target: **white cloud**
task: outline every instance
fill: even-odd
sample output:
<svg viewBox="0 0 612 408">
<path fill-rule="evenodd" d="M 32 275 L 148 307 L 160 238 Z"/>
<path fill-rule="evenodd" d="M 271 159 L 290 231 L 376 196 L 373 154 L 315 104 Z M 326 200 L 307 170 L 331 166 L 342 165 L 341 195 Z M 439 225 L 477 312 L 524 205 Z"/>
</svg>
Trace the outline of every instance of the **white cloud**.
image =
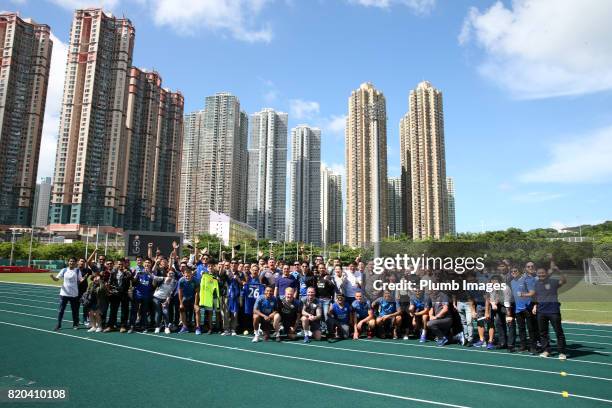
<svg viewBox="0 0 612 408">
<path fill-rule="evenodd" d="M 429 13 L 435 6 L 436 0 L 348 0 L 352 3 L 358 4 L 362 6 L 369 7 L 375 7 L 385 9 L 392 7 L 394 5 L 402 5 L 407 7 L 416 14 L 420 15 L 424 15 Z"/>
<path fill-rule="evenodd" d="M 324 128 L 330 133 L 340 136 L 344 137 L 344 133 L 346 124 L 347 115 L 332 115 L 326 122 Z"/>
<path fill-rule="evenodd" d="M 70 11 L 74 11 L 74 9 L 78 9 L 90 7 L 101 7 L 107 9 L 112 9 L 119 4 L 119 0 L 50 0 L 54 3 Z"/>
<path fill-rule="evenodd" d="M 343 182 L 343 184 L 346 176 L 346 169 L 344 164 L 336 163 L 327 164 L 324 162 L 322 162 L 322 166 L 326 167 L 332 171 L 333 173 L 341 175 Z"/>
<path fill-rule="evenodd" d="M 513 196 L 512 199 L 513 201 L 523 203 L 536 203 L 556 200 L 565 196 L 566 195 L 562 193 L 546 192 L 534 191 L 536 192 L 526 192 Z"/>
<path fill-rule="evenodd" d="M 502 2 L 498 1 L 488 9 L 482 12 L 472 7 L 466 18 L 459 39 L 460 44 L 474 43 L 484 51 L 484 58 L 479 67 L 480 73 L 509 91 L 517 98 L 540 98 L 584 94 L 612 89 L 612 1 L 588 0 L 514 0 L 510 8 L 506 8 Z"/>
<path fill-rule="evenodd" d="M 308 119 L 313 117 L 319 114 L 320 110 L 320 106 L 318 102 L 312 101 L 307 101 L 300 99 L 292 99 L 289 101 L 290 109 L 290 114 L 296 119 Z"/>
<path fill-rule="evenodd" d="M 223 33 L 228 33 L 235 39 L 251 43 L 258 42 L 268 43 L 272 40 L 273 34 L 270 26 L 266 23 L 258 27 L 254 27 L 254 23 L 264 7 L 271 0 L 151 0 L 151 6 L 154 11 L 154 20 L 157 25 L 170 27 L 181 34 L 192 34 L 202 27 Z"/>
<path fill-rule="evenodd" d="M 263 101 L 269 106 L 273 104 L 278 100 L 279 92 L 274 82 L 268 79 L 265 79 L 261 77 L 258 77 L 258 80 L 261 82 L 264 89 L 262 96 Z"/>
<path fill-rule="evenodd" d="M 612 179 L 612 126 L 610 126 L 571 140 L 564 141 L 551 146 L 550 153 L 550 161 L 542 166 L 526 172 L 519 177 L 520 181 L 525 182 L 548 183 L 609 183 Z"/>
<path fill-rule="evenodd" d="M 52 34 L 50 35 L 53 42 L 53 46 L 49 79 L 42 136 L 39 162 L 38 169 L 38 177 L 44 177 L 53 175 L 55 160 L 55 156 L 62 102 L 67 54 L 68 49 L 66 44 Z"/>
</svg>

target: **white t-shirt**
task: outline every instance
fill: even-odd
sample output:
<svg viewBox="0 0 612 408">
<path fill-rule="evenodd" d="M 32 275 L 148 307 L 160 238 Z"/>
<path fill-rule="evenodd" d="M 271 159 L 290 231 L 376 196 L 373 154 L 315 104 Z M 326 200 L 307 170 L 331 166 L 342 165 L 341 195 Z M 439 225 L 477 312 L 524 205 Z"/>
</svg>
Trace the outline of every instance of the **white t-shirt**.
<svg viewBox="0 0 612 408">
<path fill-rule="evenodd" d="M 63 268 L 60 272 L 57 277 L 59 279 L 63 279 L 63 281 L 60 292 L 60 296 L 71 297 L 77 297 L 79 293 L 78 288 L 78 284 L 81 277 L 81 271 L 77 268 L 71 269 L 67 268 Z"/>
<path fill-rule="evenodd" d="M 362 283 L 362 276 L 361 272 L 357 271 L 356 270 L 353 274 L 350 270 L 346 270 L 346 275 L 348 283 L 346 287 L 346 297 L 355 297 L 356 292 L 359 290 Z"/>
</svg>

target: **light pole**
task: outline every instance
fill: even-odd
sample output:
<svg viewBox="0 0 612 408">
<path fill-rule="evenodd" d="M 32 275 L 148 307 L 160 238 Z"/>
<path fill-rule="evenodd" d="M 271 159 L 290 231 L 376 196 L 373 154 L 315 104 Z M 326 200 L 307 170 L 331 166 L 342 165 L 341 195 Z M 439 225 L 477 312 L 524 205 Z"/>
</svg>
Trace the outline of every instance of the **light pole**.
<svg viewBox="0 0 612 408">
<path fill-rule="evenodd" d="M 269 256 L 272 257 L 273 249 L 273 244 L 275 244 L 278 242 L 273 240 L 274 241 L 269 241 L 270 247 L 269 252 Z"/>
<path fill-rule="evenodd" d="M 14 254 L 15 238 L 16 230 L 15 228 L 11 228 L 12 236 L 11 244 L 10 261 L 10 265 L 13 266 L 13 258 Z"/>
<path fill-rule="evenodd" d="M 86 233 L 86 242 L 85 255 L 85 259 L 88 259 L 88 254 L 89 236 L 89 226 L 87 226 Z"/>
<path fill-rule="evenodd" d="M 372 165 L 374 169 L 374 176 L 372 184 L 373 190 L 371 195 L 372 215 L 372 240 L 374 248 L 374 258 L 380 257 L 380 192 L 379 145 L 379 117 L 386 115 L 385 106 L 383 100 L 377 100 L 363 107 L 363 112 L 365 119 L 368 119 L 373 130 L 374 144 Z"/>
<path fill-rule="evenodd" d="M 30 239 L 29 250 L 28 267 L 32 266 L 31 265 L 32 252 L 33 238 L 34 231 L 34 227 L 32 224 L 31 229 Z"/>
</svg>

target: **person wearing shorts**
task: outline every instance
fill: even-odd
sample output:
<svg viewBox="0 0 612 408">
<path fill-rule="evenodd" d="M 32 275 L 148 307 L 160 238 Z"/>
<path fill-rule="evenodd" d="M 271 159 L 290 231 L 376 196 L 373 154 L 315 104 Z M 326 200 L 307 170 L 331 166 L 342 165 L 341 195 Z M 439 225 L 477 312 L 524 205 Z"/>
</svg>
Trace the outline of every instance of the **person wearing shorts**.
<svg viewBox="0 0 612 408">
<path fill-rule="evenodd" d="M 270 331 L 272 330 L 275 317 L 278 313 L 278 301 L 273 295 L 273 287 L 267 286 L 265 289 L 264 294 L 259 297 L 255 303 L 253 310 L 253 318 L 254 336 L 252 342 L 257 342 L 261 339 L 259 334 L 263 332 L 264 340 L 268 341 Z"/>
<path fill-rule="evenodd" d="M 317 340 L 321 340 L 321 329 L 320 324 L 323 317 L 323 312 L 321 302 L 315 297 L 316 293 L 316 289 L 313 287 L 308 287 L 306 298 L 303 303 L 301 320 L 303 329 L 305 334 L 304 337 L 304 343 L 309 343 L 311 338 Z"/>
<path fill-rule="evenodd" d="M 420 333 L 419 342 L 423 343 L 426 342 L 427 336 L 427 323 L 429 319 L 429 313 L 431 306 L 431 302 L 429 297 L 423 290 L 417 289 L 410 300 L 410 305 L 408 311 L 409 318 L 411 319 L 411 324 L 415 332 L 416 333 Z"/>
<path fill-rule="evenodd" d="M 346 304 L 344 294 L 340 293 L 336 293 L 336 301 L 329 306 L 327 327 L 328 325 L 328 341 L 333 333 L 335 339 L 349 338 L 350 312 L 350 306 Z"/>
<path fill-rule="evenodd" d="M 295 299 L 295 289 L 288 287 L 285 289 L 284 296 L 279 300 L 278 313 L 274 316 L 273 325 L 275 332 L 276 341 L 279 342 L 281 341 L 280 331 L 282 326 L 288 338 L 292 340 L 296 339 L 296 329 L 302 310 L 301 311 L 302 305 L 299 299 Z M 288 267 L 286 264 L 284 268 Z"/>
<path fill-rule="evenodd" d="M 355 299 L 352 303 L 351 306 L 353 318 L 352 317 L 353 325 L 353 339 L 358 340 L 360 335 L 364 333 L 367 329 L 367 335 L 368 339 L 371 339 L 376 326 L 376 321 L 373 310 L 369 301 L 364 296 L 362 290 L 355 291 Z"/>
<path fill-rule="evenodd" d="M 379 336 L 384 339 L 389 331 L 392 329 L 393 335 L 393 339 L 398 339 L 398 332 L 402 322 L 400 305 L 398 301 L 392 296 L 390 291 L 385 290 L 382 297 L 375 300 L 372 304 L 372 308 L 375 312 L 379 312 L 376 318 L 376 326 L 379 331 Z"/>
<path fill-rule="evenodd" d="M 178 283 L 179 310 L 180 312 L 182 327 L 179 332 L 180 334 L 189 332 L 189 324 L 193 321 L 196 292 L 199 288 L 194 278 L 192 269 L 188 267 L 186 262 L 181 262 L 180 268 L 183 273 L 183 277 L 181 277 Z"/>
</svg>

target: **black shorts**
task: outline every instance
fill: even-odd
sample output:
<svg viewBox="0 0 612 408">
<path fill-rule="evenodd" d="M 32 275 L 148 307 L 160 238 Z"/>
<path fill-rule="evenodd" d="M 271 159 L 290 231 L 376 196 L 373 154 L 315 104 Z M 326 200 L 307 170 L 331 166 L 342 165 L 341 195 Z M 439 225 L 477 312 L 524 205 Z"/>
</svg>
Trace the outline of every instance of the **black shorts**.
<svg viewBox="0 0 612 408">
<path fill-rule="evenodd" d="M 273 331 L 273 324 L 272 319 L 271 319 L 267 321 L 260 317 L 259 322 L 261 330 L 266 331 L 268 332 Z"/>
<path fill-rule="evenodd" d="M 284 329 L 285 333 L 288 333 L 290 328 L 296 329 L 296 316 L 285 316 L 281 314 L 281 323 Z"/>
</svg>

